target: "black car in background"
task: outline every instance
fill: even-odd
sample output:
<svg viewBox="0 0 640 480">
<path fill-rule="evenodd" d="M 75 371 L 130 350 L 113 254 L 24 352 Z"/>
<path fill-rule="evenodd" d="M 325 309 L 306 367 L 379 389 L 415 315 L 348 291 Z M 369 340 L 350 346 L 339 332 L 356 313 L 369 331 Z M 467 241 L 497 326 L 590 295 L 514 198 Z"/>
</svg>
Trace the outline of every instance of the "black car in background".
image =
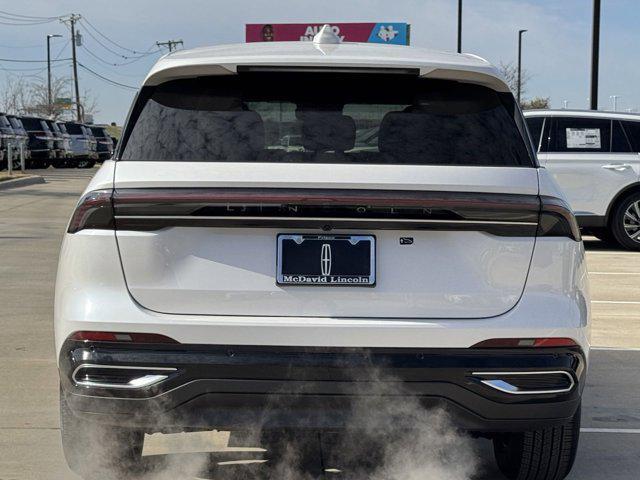
<svg viewBox="0 0 640 480">
<path fill-rule="evenodd" d="M 8 154 L 9 150 L 15 151 L 16 135 L 8 120 L 4 114 L 0 114 L 0 169 L 4 169 L 7 168 Z"/>
<path fill-rule="evenodd" d="M 37 117 L 20 117 L 29 137 L 29 148 L 31 151 L 30 167 L 43 168 L 47 168 L 50 163 L 50 159 L 56 156 L 55 145 L 55 138 L 48 125 L 45 120 Z"/>
<path fill-rule="evenodd" d="M 11 126 L 16 137 L 17 143 L 17 154 L 19 155 L 20 146 L 22 146 L 24 157 L 28 164 L 31 157 L 31 152 L 29 148 L 29 137 L 27 132 L 22 122 L 20 117 L 15 115 L 9 114 L 6 116 Z"/>
<path fill-rule="evenodd" d="M 70 142 L 69 137 L 65 138 L 64 134 L 59 127 L 57 122 L 53 120 L 45 120 L 55 139 L 54 142 L 54 149 L 51 154 L 50 163 L 55 167 L 62 166 L 66 166 L 66 162 L 71 156 Z"/>
<path fill-rule="evenodd" d="M 97 150 L 98 156 L 100 161 L 108 160 L 113 154 L 114 148 L 114 144 L 112 138 L 104 127 L 98 126 L 89 126 L 90 129 L 97 141 Z"/>
</svg>

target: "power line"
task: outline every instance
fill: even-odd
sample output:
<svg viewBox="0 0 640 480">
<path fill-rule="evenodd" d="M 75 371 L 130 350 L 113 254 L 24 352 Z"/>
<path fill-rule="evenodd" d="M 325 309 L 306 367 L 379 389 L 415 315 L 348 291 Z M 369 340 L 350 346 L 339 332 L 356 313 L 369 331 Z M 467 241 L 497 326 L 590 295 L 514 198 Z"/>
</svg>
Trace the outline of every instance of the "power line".
<svg viewBox="0 0 640 480">
<path fill-rule="evenodd" d="M 159 51 L 155 51 L 143 56 L 136 57 L 128 61 L 117 63 L 113 63 L 105 60 L 97 54 L 91 50 L 84 44 L 82 46 L 83 50 L 87 52 L 90 55 L 95 58 L 102 63 L 109 66 L 113 66 L 117 67 L 129 65 L 153 54 L 159 53 Z"/>
<path fill-rule="evenodd" d="M 9 16 L 19 17 L 27 19 L 34 19 L 38 20 L 51 19 L 58 19 L 62 17 L 62 16 L 45 17 L 39 16 L 32 16 L 28 15 L 16 14 L 9 12 L 0 10 L 0 14 L 3 14 Z"/>
<path fill-rule="evenodd" d="M 47 60 L 34 60 L 14 59 L 0 58 L 0 61 L 10 62 L 23 63 L 47 63 Z M 66 58 L 64 59 L 56 59 L 51 61 L 60 61 L 71 60 L 71 58 Z"/>
<path fill-rule="evenodd" d="M 106 45 L 102 42 L 88 29 L 84 31 L 97 43 L 103 48 L 112 54 L 126 60 L 137 59 L 143 58 L 152 54 L 156 53 L 160 51 L 160 48 L 155 51 L 151 51 L 151 47 L 147 52 L 141 53 L 134 55 L 125 55 L 112 49 L 112 48 Z"/>
<path fill-rule="evenodd" d="M 80 62 L 77 62 L 78 65 L 87 71 L 91 73 L 97 77 L 105 81 L 117 86 L 137 91 L 139 89 L 136 87 L 124 84 L 121 83 L 108 78 L 94 71 Z"/>
<path fill-rule="evenodd" d="M 28 23 L 12 23 L 8 22 L 0 21 L 0 24 L 10 26 L 31 26 L 40 25 L 53 22 L 57 20 L 46 20 L 44 21 L 40 21 Z M 2 17 L 0 17 L 4 20 L 12 20 Z"/>
<path fill-rule="evenodd" d="M 142 52 L 132 49 L 123 46 L 113 40 L 109 37 L 104 34 L 99 30 L 87 19 L 83 18 L 81 22 L 95 31 L 99 35 L 107 41 L 117 47 L 123 50 L 136 54 L 146 54 L 151 50 L 149 49 Z"/>
</svg>

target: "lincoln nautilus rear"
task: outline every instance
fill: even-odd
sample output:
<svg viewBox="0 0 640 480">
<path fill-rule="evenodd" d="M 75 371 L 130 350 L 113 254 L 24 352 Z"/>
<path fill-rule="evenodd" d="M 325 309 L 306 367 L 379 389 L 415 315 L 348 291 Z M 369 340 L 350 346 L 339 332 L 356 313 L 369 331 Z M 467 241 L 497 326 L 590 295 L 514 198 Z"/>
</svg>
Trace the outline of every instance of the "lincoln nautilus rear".
<svg viewBox="0 0 640 480">
<path fill-rule="evenodd" d="M 357 428 L 350 412 L 366 400 L 370 417 L 386 414 L 385 403 L 411 399 L 425 408 L 443 408 L 460 430 L 492 439 L 499 468 L 509 479 L 562 479 L 569 473 L 576 451 L 589 348 L 589 300 L 583 247 L 574 215 L 552 177 L 539 164 L 518 105 L 501 76 L 481 57 L 387 45 L 317 42 L 246 44 L 178 51 L 161 58 L 149 73 L 133 103 L 117 152 L 96 174 L 79 201 L 67 228 L 60 257 L 55 300 L 55 335 L 61 385 L 62 440 L 67 461 L 79 473 L 111 463 L 131 469 L 140 458 L 144 433 L 220 429 L 234 431 Z M 89 432 L 99 432 L 100 441 L 88 441 Z M 376 385 L 385 382 L 384 395 Z"/>
</svg>

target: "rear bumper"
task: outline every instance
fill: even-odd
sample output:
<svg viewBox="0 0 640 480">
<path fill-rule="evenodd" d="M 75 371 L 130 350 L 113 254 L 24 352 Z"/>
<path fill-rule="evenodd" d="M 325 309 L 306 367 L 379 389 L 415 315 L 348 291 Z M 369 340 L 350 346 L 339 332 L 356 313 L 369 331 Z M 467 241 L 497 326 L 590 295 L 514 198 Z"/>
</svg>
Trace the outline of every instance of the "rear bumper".
<svg viewBox="0 0 640 480">
<path fill-rule="evenodd" d="M 353 411 L 363 406 L 370 415 L 386 416 L 390 405 L 403 401 L 417 402 L 426 407 L 442 406 L 450 412 L 454 422 L 463 429 L 482 432 L 531 430 L 564 422 L 574 414 L 580 402 L 586 371 L 585 358 L 580 348 L 525 349 L 386 349 L 184 345 L 122 346 L 118 344 L 66 341 L 61 351 L 59 364 L 63 393 L 74 412 L 88 420 L 136 426 L 149 432 L 215 428 L 224 429 L 277 428 L 358 428 L 359 416 L 353 416 Z M 566 372 L 571 378 L 571 388 L 561 393 L 513 394 L 485 385 L 477 372 L 553 372 Z M 79 369 L 94 365 L 138 367 L 148 368 L 150 373 L 161 373 L 168 378 L 147 387 L 131 389 L 77 385 Z"/>
</svg>

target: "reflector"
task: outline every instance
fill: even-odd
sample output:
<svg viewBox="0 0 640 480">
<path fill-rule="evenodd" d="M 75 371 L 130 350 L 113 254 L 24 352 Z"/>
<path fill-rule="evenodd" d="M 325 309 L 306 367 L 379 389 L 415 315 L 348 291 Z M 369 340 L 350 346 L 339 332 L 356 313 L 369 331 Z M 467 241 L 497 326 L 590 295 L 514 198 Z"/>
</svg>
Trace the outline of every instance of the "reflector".
<svg viewBox="0 0 640 480">
<path fill-rule="evenodd" d="M 146 333 L 133 333 L 111 332 L 85 331 L 79 331 L 72 334 L 69 339 L 78 341 L 101 342 L 152 343 L 168 343 L 175 344 L 180 343 L 169 337 L 160 334 Z"/>
<path fill-rule="evenodd" d="M 485 340 L 475 344 L 470 348 L 522 348 L 531 347 L 535 348 L 542 347 L 568 347 L 577 346 L 575 341 L 569 338 L 557 337 L 552 337 L 548 338 L 497 338 Z"/>
</svg>

